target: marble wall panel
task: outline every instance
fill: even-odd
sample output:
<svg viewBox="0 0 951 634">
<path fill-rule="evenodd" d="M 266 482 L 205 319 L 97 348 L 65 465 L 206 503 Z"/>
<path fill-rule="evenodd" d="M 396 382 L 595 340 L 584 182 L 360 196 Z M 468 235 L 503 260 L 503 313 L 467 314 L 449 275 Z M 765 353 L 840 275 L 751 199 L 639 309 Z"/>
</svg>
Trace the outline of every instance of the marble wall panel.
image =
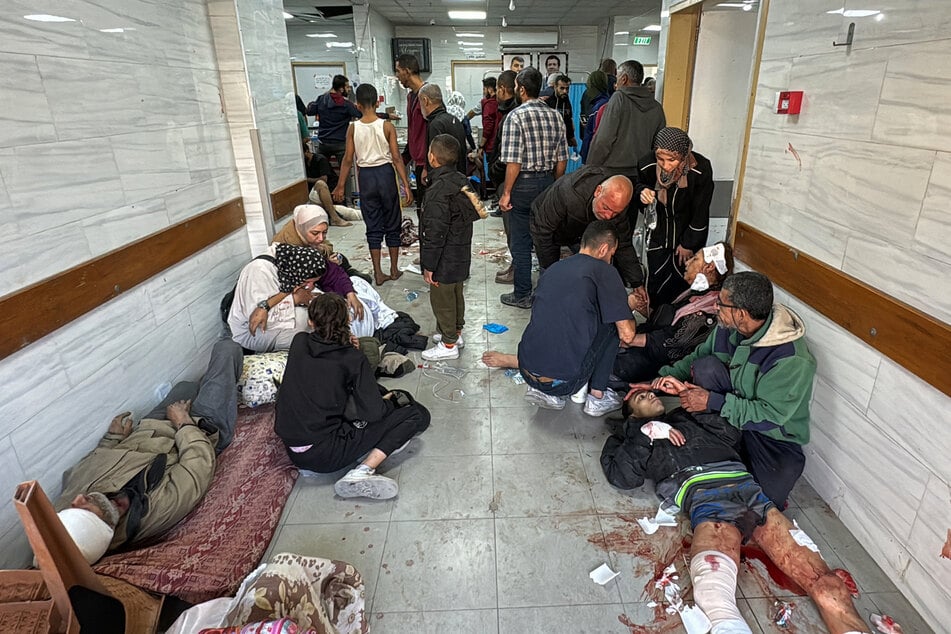
<svg viewBox="0 0 951 634">
<path fill-rule="evenodd" d="M 763 59 L 792 58 L 808 55 L 828 53 L 833 49 L 831 43 L 837 40 L 844 23 L 842 14 L 828 13 L 842 8 L 843 0 L 798 0 L 794 2 L 780 2 L 770 5 L 763 50 Z"/>
<path fill-rule="evenodd" d="M 5 54 L 0 54 L 0 67 L 4 68 L 0 76 L 0 101 L 4 106 L 0 113 L 0 147 L 5 147 L 54 141 L 56 136 L 50 109 L 40 76 L 35 57 L 28 55 Z"/>
<path fill-rule="evenodd" d="M 16 218 L 21 234 L 36 233 L 82 219 L 91 213 L 123 206 L 125 200 L 118 171 L 108 139 L 97 138 L 48 144 L 20 146 L 9 153 L 0 151 L 0 170 L 13 208 L 18 210 Z M 62 165 L 63 157 L 69 157 L 69 169 L 53 169 L 53 165 Z"/>
<path fill-rule="evenodd" d="M 827 144 L 818 150 L 814 162 L 807 200 L 808 207 L 863 236 L 874 237 L 901 245 L 911 245 L 920 204 L 924 196 L 933 159 L 933 152 L 909 148 L 896 147 L 883 148 L 880 144 L 843 141 Z"/>
<path fill-rule="evenodd" d="M 930 258 L 890 242 L 852 235 L 849 240 L 843 265 L 843 271 L 856 277 L 878 289 L 915 307 L 947 323 L 951 323 L 951 295 L 947 291 L 947 280 L 951 279 L 951 265 Z"/>
<path fill-rule="evenodd" d="M 228 172 L 234 172 L 235 167 L 229 127 L 225 121 L 216 124 L 188 127 L 180 130 L 188 168 L 192 177 L 190 182 L 194 183 L 203 180 L 212 174 L 218 175 Z"/>
<path fill-rule="evenodd" d="M 789 78 L 793 63 L 791 59 L 783 58 L 779 59 L 761 59 L 753 113 L 752 128 L 778 130 L 785 128 L 789 116 L 775 114 L 776 97 L 779 91 L 788 89 L 790 85 Z"/>
<path fill-rule="evenodd" d="M 907 449 L 889 439 L 860 412 L 853 407 L 822 378 L 816 381 L 811 413 L 812 446 L 836 472 L 849 489 L 849 497 L 855 498 L 867 508 L 883 508 L 890 510 L 878 519 L 890 532 L 902 539 L 907 539 L 930 473 Z"/>
<path fill-rule="evenodd" d="M 750 140 L 744 182 L 744 193 L 758 194 L 796 209 L 806 209 L 808 192 L 812 177 L 813 167 L 825 141 L 812 136 L 791 134 L 777 130 L 753 129 L 750 134 Z"/>
<path fill-rule="evenodd" d="M 11 201 L 4 180 L 2 166 L 0 169 L 0 223 L 10 222 L 11 223 L 15 221 L 15 215 L 9 213 L 11 206 Z M 0 150 L 0 166 L 4 164 L 10 165 L 11 161 L 10 158 L 14 156 L 14 152 L 11 148 L 6 150 Z"/>
<path fill-rule="evenodd" d="M 220 76 L 218 70 L 200 70 L 196 69 L 191 72 L 198 104 L 201 122 L 207 126 L 226 123 L 220 85 Z"/>
<path fill-rule="evenodd" d="M 900 573 L 907 568 L 912 558 L 906 548 L 907 537 L 896 536 L 889 527 L 880 521 L 878 515 L 899 512 L 879 506 L 871 506 L 872 502 L 864 498 L 847 494 L 844 498 L 838 514 L 840 520 L 892 581 L 907 594 L 910 588 L 902 586 Z M 917 505 L 918 500 L 911 501 Z"/>
<path fill-rule="evenodd" d="M 894 441 L 902 444 L 933 472 L 946 481 L 951 481 L 951 435 L 948 431 L 948 414 L 951 410 L 951 398 L 930 386 L 922 385 L 920 379 L 887 358 L 882 361 L 868 409 L 868 417 Z"/>
<path fill-rule="evenodd" d="M 765 232 L 779 240 L 791 245 L 833 267 L 840 268 L 843 261 L 849 233 L 845 227 L 832 222 L 827 218 L 807 213 L 801 210 L 768 199 L 771 193 L 748 194 L 744 192 L 741 207 L 740 216 L 744 222 Z"/>
<path fill-rule="evenodd" d="M 806 326 L 806 341 L 817 362 L 817 374 L 824 379 L 860 411 L 865 411 L 876 387 L 876 380 L 879 375 L 879 366 L 882 358 L 880 353 L 846 331 L 795 297 L 789 297 L 785 303 L 802 317 Z"/>
<path fill-rule="evenodd" d="M 791 116 L 774 114 L 775 119 L 782 120 L 786 129 L 802 134 L 811 134 L 862 140 L 870 140 L 877 113 L 879 93 L 886 70 L 887 53 L 878 50 L 856 51 L 847 56 L 841 49 L 832 50 L 831 45 L 827 54 L 797 57 L 793 59 L 786 89 L 803 90 L 804 96 L 801 115 Z"/>
<path fill-rule="evenodd" d="M 219 175 L 214 175 L 200 182 L 179 189 L 166 195 L 164 199 L 170 222 L 174 224 L 204 212 L 216 206 L 241 195 L 237 185 L 237 175 L 232 169 Z"/>
<path fill-rule="evenodd" d="M 180 3 L 166 3 L 162 6 L 143 0 L 125 0 L 121 3 L 104 0 L 86 0 L 83 4 L 82 24 L 86 27 L 83 34 L 91 59 L 123 60 L 140 64 L 167 65 L 168 55 L 183 44 L 178 12 Z"/>
<path fill-rule="evenodd" d="M 0 401 L 0 438 L 5 437 L 36 413 L 37 409 L 48 403 L 61 399 L 72 387 L 65 370 L 58 345 L 51 338 L 47 337 L 0 361 L 0 385 L 4 386 L 5 398 Z"/>
<path fill-rule="evenodd" d="M 951 207 L 951 154 L 940 152 L 935 157 L 925 198 L 923 202 L 914 237 L 914 249 L 929 256 L 951 265 L 951 216 L 948 211 Z"/>
<path fill-rule="evenodd" d="M 30 235 L 14 232 L 4 240 L 3 249 L 0 249 L 0 269 L 3 273 L 0 283 L 0 296 L 56 274 L 72 266 L 82 263 L 91 257 L 92 251 L 83 230 L 81 222 L 72 222 Z M 62 249 L 53 258 L 46 249 L 46 245 L 62 245 Z"/>
<path fill-rule="evenodd" d="M 18 515 L 15 510 L 12 500 L 13 494 L 17 485 L 25 480 L 24 474 L 10 438 L 0 438 L 0 491 L 5 492 L 0 503 L 0 536 L 20 524 Z"/>
<path fill-rule="evenodd" d="M 846 22 L 854 21 L 856 25 L 854 42 L 851 48 L 856 51 L 866 48 L 891 46 L 930 41 L 945 38 L 951 25 L 951 15 L 948 11 L 948 4 L 942 0 L 877 0 L 873 4 L 862 0 L 846 0 L 842 3 L 846 10 L 863 9 L 872 9 L 880 11 L 880 15 L 858 18 L 847 18 Z"/>
<path fill-rule="evenodd" d="M 111 136 L 108 140 L 112 146 L 126 200 L 131 203 L 161 196 L 180 187 L 190 184 L 189 162 L 181 129 L 161 129 L 159 130 L 144 130 L 136 133 Z"/>
<path fill-rule="evenodd" d="M 807 444 L 803 449 L 806 459 L 803 476 L 836 514 L 840 512 L 843 501 L 848 493 L 848 489 L 844 482 L 839 478 L 835 471 L 816 450 L 813 444 Z"/>
<path fill-rule="evenodd" d="M 951 66 L 947 62 L 951 52 L 951 39 L 944 39 L 936 42 L 886 49 L 890 54 L 875 121 L 873 139 L 885 143 L 947 151 L 951 150 L 951 106 L 947 97 L 951 92 Z"/>
<path fill-rule="evenodd" d="M 951 605 L 951 595 L 948 591 L 948 585 L 937 583 L 933 574 L 918 562 L 913 559 L 903 571 L 901 580 L 897 584 L 917 611 L 931 626 L 935 632 L 941 632 L 940 628 L 945 627 L 948 621 L 947 609 L 940 607 Z M 947 570 L 947 560 L 943 560 L 942 564 Z"/>
<path fill-rule="evenodd" d="M 185 307 L 203 298 L 213 298 L 216 304 L 224 294 L 232 288 L 236 280 L 235 271 L 249 261 L 247 238 L 243 230 L 239 230 L 218 243 L 194 256 L 186 262 L 175 266 L 144 283 L 153 314 L 160 325 L 171 319 Z"/>
<path fill-rule="evenodd" d="M 72 385 L 80 385 L 111 361 L 134 347 L 141 339 L 144 333 L 155 330 L 156 324 L 145 289 L 141 285 L 70 323 L 67 330 L 57 331 L 50 336 L 56 343 L 63 368 Z"/>
<path fill-rule="evenodd" d="M 170 225 L 164 201 L 160 199 L 135 203 L 88 217 L 81 221 L 82 229 L 94 257 L 122 247 L 168 227 Z"/>
<path fill-rule="evenodd" d="M 42 0 L 5 0 L 0 11 L 0 51 L 33 55 L 47 55 L 66 58 L 88 58 L 89 54 L 84 36 L 87 28 L 81 20 L 89 5 L 83 0 Z M 44 13 L 74 20 L 69 22 L 42 22 L 24 19 L 24 16 Z"/>
<path fill-rule="evenodd" d="M 911 566 L 920 565 L 925 574 L 917 572 L 908 574 L 905 578 L 909 585 L 921 593 L 923 605 L 929 605 L 932 611 L 937 612 L 940 605 L 951 606 L 951 562 L 939 556 L 951 529 L 951 486 L 947 481 L 933 474 L 918 510 L 917 518 L 907 545 L 915 560 Z M 927 589 L 917 585 L 923 575 L 927 580 Z"/>
<path fill-rule="evenodd" d="M 8 512 L 17 518 L 17 525 L 5 534 L 0 535 L 0 542 L 3 546 L 0 550 L 0 569 L 13 569 L 30 567 L 32 560 L 32 551 L 23 528 L 20 524 L 13 505 L 9 504 Z"/>
</svg>

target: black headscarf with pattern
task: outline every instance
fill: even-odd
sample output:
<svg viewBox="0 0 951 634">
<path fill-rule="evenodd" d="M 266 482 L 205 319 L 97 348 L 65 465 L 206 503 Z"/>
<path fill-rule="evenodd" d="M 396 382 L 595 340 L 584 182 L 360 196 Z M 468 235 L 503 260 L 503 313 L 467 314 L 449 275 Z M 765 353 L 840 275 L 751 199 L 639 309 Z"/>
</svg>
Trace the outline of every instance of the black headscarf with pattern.
<svg viewBox="0 0 951 634">
<path fill-rule="evenodd" d="M 327 266 L 326 259 L 320 251 L 309 246 L 299 246 L 283 243 L 277 243 L 276 250 L 277 269 L 280 291 L 286 293 L 290 293 L 307 279 L 319 278 L 325 273 Z"/>
</svg>

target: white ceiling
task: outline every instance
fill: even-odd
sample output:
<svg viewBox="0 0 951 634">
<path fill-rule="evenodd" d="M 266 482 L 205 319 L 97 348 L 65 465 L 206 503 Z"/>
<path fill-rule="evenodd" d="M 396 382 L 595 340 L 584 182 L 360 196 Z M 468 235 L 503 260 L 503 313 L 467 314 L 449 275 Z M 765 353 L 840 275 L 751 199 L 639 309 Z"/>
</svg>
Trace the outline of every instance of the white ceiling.
<svg viewBox="0 0 951 634">
<path fill-rule="evenodd" d="M 509 0 L 356 0 L 350 3 L 339 0 L 284 0 L 285 10 L 298 17 L 288 23 L 306 24 L 310 18 L 304 15 L 318 13 L 323 6 L 329 11 L 348 4 L 368 5 L 394 25 L 429 25 L 433 19 L 440 26 L 476 27 L 489 25 L 500 26 L 502 17 L 506 17 L 508 27 L 594 25 L 611 16 L 635 16 L 653 14 L 659 19 L 661 0 L 515 0 L 516 11 L 508 11 Z M 484 10 L 488 13 L 487 21 L 451 21 L 446 12 L 451 9 Z"/>
</svg>

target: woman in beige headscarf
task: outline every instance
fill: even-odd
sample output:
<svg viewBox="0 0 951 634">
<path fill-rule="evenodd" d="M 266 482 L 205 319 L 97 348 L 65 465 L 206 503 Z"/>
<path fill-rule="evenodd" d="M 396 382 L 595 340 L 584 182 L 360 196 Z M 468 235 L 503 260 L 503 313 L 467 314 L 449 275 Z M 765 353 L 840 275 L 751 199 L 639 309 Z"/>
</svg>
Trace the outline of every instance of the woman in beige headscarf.
<svg viewBox="0 0 951 634">
<path fill-rule="evenodd" d="M 370 281 L 369 276 L 354 269 L 344 255 L 335 252 L 333 245 L 327 238 L 330 223 L 327 213 L 321 206 L 310 204 L 295 207 L 292 221 L 285 224 L 272 240 L 272 244 L 283 243 L 299 246 L 309 246 L 318 250 L 327 258 L 340 265 L 350 275 L 354 275 Z"/>
</svg>

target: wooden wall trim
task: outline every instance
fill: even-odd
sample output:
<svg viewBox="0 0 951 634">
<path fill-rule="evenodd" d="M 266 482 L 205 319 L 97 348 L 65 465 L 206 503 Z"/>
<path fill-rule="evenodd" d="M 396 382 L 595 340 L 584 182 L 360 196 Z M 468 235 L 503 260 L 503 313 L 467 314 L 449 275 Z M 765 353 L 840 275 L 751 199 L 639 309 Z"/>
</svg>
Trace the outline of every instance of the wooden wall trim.
<svg viewBox="0 0 951 634">
<path fill-rule="evenodd" d="M 220 240 L 245 225 L 244 207 L 239 197 L 201 214 L 0 298 L 0 359 L 5 358 L 150 278 Z"/>
<path fill-rule="evenodd" d="M 274 221 L 278 220 L 293 213 L 295 207 L 308 202 L 309 191 L 306 179 L 291 184 L 270 194 L 272 213 Z"/>
<path fill-rule="evenodd" d="M 701 15 L 702 5 L 697 4 L 676 12 L 671 12 L 666 42 L 663 88 L 663 106 L 668 126 L 677 127 L 684 130 L 688 130 L 693 78 L 696 61 L 696 54 Z"/>
<path fill-rule="evenodd" d="M 880 352 L 944 393 L 951 397 L 951 326 L 840 271 L 742 222 L 737 222 L 734 246 L 735 257 L 754 269 L 767 275 L 772 281 Z"/>
</svg>

